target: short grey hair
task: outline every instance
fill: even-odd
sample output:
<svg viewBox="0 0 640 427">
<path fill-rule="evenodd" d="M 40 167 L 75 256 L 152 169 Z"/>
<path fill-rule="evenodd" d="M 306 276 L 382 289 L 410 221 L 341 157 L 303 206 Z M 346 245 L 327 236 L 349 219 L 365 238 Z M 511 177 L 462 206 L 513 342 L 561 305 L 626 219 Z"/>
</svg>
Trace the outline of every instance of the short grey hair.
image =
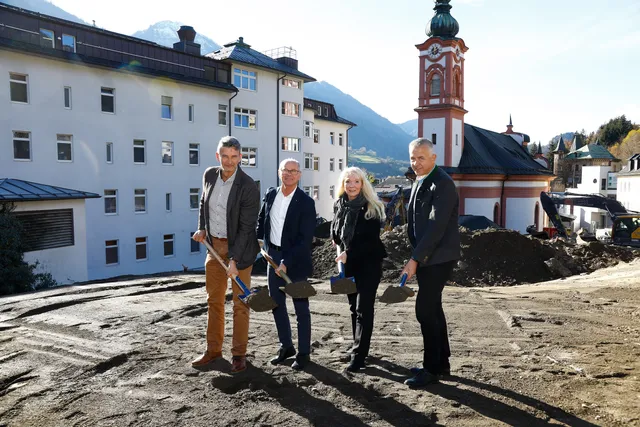
<svg viewBox="0 0 640 427">
<path fill-rule="evenodd" d="M 284 170 L 287 163 L 295 163 L 297 166 L 298 170 L 300 170 L 300 164 L 296 159 L 292 158 L 288 158 L 283 160 L 282 160 L 279 165 L 279 170 Z"/>
<path fill-rule="evenodd" d="M 217 149 L 217 153 L 220 153 L 221 148 L 225 147 L 226 148 L 233 148 L 239 152 L 241 151 L 241 145 L 237 138 L 236 138 L 232 136 L 226 136 L 222 138 L 221 138 L 218 144 Z"/>
<path fill-rule="evenodd" d="M 417 138 L 410 142 L 409 147 L 409 151 L 413 151 L 416 147 L 425 146 L 426 146 L 430 149 L 433 150 L 434 144 L 429 139 L 425 138 Z"/>
</svg>

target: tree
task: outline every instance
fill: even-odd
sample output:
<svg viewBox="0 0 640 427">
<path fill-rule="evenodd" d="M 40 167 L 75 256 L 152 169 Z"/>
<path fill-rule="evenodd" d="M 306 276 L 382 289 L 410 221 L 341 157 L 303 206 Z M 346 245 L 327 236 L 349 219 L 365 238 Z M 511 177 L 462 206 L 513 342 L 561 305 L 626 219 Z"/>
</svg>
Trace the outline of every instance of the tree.
<svg viewBox="0 0 640 427">
<path fill-rule="evenodd" d="M 537 147 L 538 147 L 536 143 L 532 143 L 528 145 L 528 150 L 531 156 L 534 156 L 537 152 Z"/>
<path fill-rule="evenodd" d="M 618 144 L 616 144 L 610 148 L 610 152 L 617 158 L 623 161 L 625 161 L 635 154 L 640 153 L 640 130 L 634 130 L 636 129 L 630 131 L 622 141 Z"/>
<path fill-rule="evenodd" d="M 600 126 L 597 133 L 597 138 L 602 146 L 609 147 L 618 143 L 632 130 L 638 128 L 631 121 L 627 120 L 625 115 L 622 115 L 611 120 L 607 123 Z"/>
</svg>

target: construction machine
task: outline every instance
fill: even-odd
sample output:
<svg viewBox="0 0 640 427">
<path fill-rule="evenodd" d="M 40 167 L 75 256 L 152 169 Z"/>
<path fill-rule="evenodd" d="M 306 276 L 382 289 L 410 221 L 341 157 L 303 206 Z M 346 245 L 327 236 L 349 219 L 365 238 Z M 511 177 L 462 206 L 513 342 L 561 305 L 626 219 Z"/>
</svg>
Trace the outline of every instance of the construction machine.
<svg viewBox="0 0 640 427">
<path fill-rule="evenodd" d="M 606 211 L 609 215 L 613 223 L 611 230 L 611 244 L 636 247 L 640 248 L 640 213 L 637 212 L 627 211 L 621 203 L 614 199 L 609 198 L 599 194 L 580 194 L 565 192 L 541 192 L 540 198 L 542 207 L 549 217 L 557 231 L 557 235 L 566 238 L 568 234 L 556 206 L 563 205 L 597 208 Z"/>
</svg>

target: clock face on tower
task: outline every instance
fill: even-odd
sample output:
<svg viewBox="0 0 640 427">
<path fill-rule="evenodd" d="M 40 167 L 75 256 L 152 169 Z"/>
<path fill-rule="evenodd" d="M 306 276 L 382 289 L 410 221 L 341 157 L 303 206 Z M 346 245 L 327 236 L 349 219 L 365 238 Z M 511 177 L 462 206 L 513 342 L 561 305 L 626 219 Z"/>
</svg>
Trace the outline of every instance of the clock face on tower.
<svg viewBox="0 0 640 427">
<path fill-rule="evenodd" d="M 442 47 L 438 44 L 433 44 L 428 48 L 427 52 L 427 56 L 432 59 L 436 59 L 440 55 L 442 51 Z"/>
</svg>

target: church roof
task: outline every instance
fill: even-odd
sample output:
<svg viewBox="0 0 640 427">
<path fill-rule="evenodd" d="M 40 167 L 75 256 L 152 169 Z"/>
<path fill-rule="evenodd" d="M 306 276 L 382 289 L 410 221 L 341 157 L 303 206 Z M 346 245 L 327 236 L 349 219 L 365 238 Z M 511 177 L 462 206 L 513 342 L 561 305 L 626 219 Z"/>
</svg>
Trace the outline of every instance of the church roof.
<svg viewBox="0 0 640 427">
<path fill-rule="evenodd" d="M 564 140 L 562 137 L 562 135 L 560 135 L 560 138 L 557 146 L 554 152 L 564 152 L 564 153 L 568 152 L 568 151 L 564 142 Z"/>
<path fill-rule="evenodd" d="M 472 174 L 530 175 L 552 175 L 552 173 L 532 158 L 525 148 L 515 141 L 512 137 L 477 127 L 469 124 L 464 124 L 464 149 L 458 167 L 444 167 L 447 173 Z"/>
<path fill-rule="evenodd" d="M 606 148 L 598 144 L 592 144 L 581 147 L 581 148 L 573 151 L 565 156 L 565 160 L 592 159 L 602 159 L 617 160 Z"/>
</svg>

